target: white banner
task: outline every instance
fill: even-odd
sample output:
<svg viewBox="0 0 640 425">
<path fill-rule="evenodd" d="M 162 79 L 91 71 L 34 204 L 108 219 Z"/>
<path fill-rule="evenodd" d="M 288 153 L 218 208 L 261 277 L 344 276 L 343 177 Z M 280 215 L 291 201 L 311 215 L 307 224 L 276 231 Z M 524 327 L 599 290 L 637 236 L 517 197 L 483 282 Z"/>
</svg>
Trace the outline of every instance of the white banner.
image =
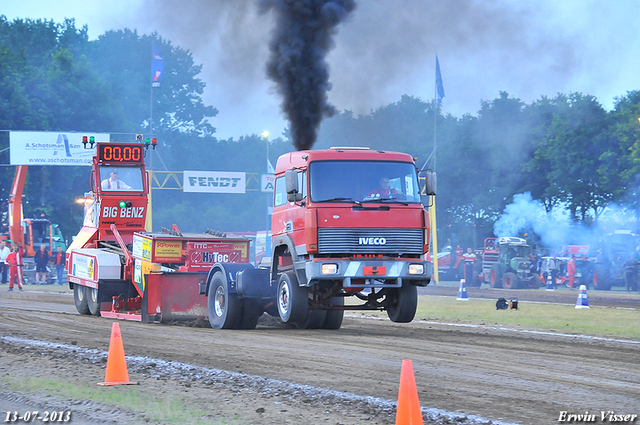
<svg viewBox="0 0 640 425">
<path fill-rule="evenodd" d="M 95 144 L 93 149 L 85 149 L 82 143 L 82 136 L 95 137 L 95 141 L 106 142 L 110 141 L 110 134 L 39 132 L 10 131 L 10 165 L 55 165 L 78 166 L 91 166 L 93 157 L 96 151 Z"/>
<path fill-rule="evenodd" d="M 274 191 L 275 181 L 275 175 L 273 174 L 262 174 L 261 177 L 261 192 L 272 192 Z"/>
<path fill-rule="evenodd" d="M 215 193 L 245 193 L 246 183 L 246 173 L 242 172 L 218 172 L 196 171 L 183 171 L 183 192 L 190 192 Z"/>
</svg>

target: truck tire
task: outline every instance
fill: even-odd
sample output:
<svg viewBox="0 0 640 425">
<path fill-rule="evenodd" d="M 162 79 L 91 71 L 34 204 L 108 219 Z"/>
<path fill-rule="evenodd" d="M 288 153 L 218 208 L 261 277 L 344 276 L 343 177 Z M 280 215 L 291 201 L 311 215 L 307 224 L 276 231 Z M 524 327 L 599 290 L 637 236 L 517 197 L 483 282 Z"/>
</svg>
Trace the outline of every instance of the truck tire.
<svg viewBox="0 0 640 425">
<path fill-rule="evenodd" d="M 216 271 L 211 280 L 208 293 L 208 309 L 209 321 L 213 329 L 237 329 L 241 326 L 241 322 L 243 317 L 243 303 L 235 293 L 229 293 L 229 285 L 225 275 L 220 271 Z"/>
<path fill-rule="evenodd" d="M 490 274 L 490 279 L 489 281 L 491 288 L 502 288 L 502 281 L 503 283 L 502 274 L 502 270 L 499 264 L 494 264 L 491 269 Z"/>
<path fill-rule="evenodd" d="M 508 272 L 504 274 L 503 283 L 503 288 L 508 289 L 518 289 L 519 287 L 519 281 L 518 276 L 514 273 L 512 272 Z"/>
<path fill-rule="evenodd" d="M 343 320 L 344 314 L 344 310 L 327 310 L 327 314 L 326 319 L 324 323 L 324 329 L 335 330 L 340 329 Z M 340 306 L 344 306 L 344 297 L 333 297 L 330 301 L 330 305 Z"/>
<path fill-rule="evenodd" d="M 256 300 L 246 298 L 242 301 L 244 301 L 242 317 L 240 328 L 246 330 L 255 329 L 259 320 L 263 313 L 262 309 Z"/>
<path fill-rule="evenodd" d="M 402 287 L 395 289 L 391 289 L 391 303 L 387 308 L 387 314 L 391 321 L 398 323 L 408 323 L 412 321 L 415 316 L 417 308 L 417 287 L 406 283 Z"/>
<path fill-rule="evenodd" d="M 98 288 L 93 288 L 85 287 L 85 293 L 87 301 L 89 312 L 94 316 L 100 316 L 100 304 L 98 294 Z"/>
<path fill-rule="evenodd" d="M 74 284 L 74 300 L 76 308 L 79 313 L 83 315 L 89 315 L 90 311 L 88 307 L 87 298 L 85 291 L 85 286 Z"/>
<path fill-rule="evenodd" d="M 325 325 L 327 314 L 327 310 L 310 310 L 306 320 L 303 322 L 297 322 L 294 326 L 298 329 L 322 329 Z"/>
<path fill-rule="evenodd" d="M 309 314 L 308 297 L 308 290 L 304 287 L 300 287 L 296 275 L 294 271 L 289 271 L 282 274 L 279 279 L 278 283 L 277 302 L 278 312 L 282 322 L 289 324 L 302 324 L 306 322 Z"/>
</svg>

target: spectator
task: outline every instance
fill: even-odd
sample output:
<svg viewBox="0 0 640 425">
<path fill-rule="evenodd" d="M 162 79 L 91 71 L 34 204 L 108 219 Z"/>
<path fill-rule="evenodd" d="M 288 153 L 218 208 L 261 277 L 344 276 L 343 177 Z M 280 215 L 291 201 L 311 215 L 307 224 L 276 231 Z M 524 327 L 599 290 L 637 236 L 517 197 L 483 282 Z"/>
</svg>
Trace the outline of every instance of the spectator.
<svg viewBox="0 0 640 425">
<path fill-rule="evenodd" d="M 6 261 L 10 268 L 10 274 L 9 287 L 8 291 L 13 291 L 14 281 L 17 282 L 18 287 L 21 292 L 23 290 L 22 283 L 22 274 L 20 269 L 23 265 L 21 256 L 19 252 L 19 247 L 16 245 L 13 246 L 13 251 L 7 256 Z"/>
<path fill-rule="evenodd" d="M 549 269 L 549 273 L 551 276 L 552 283 L 555 287 L 556 283 L 556 280 L 559 270 L 560 265 L 558 260 L 555 254 L 554 253 L 553 258 L 549 260 L 548 265 Z"/>
<path fill-rule="evenodd" d="M 625 269 L 624 270 L 624 279 L 627 292 L 637 289 L 637 276 L 636 263 L 629 256 L 624 264 Z"/>
<path fill-rule="evenodd" d="M 575 255 L 572 255 L 570 259 L 568 260 L 567 265 L 567 273 L 569 280 L 569 289 L 573 289 L 574 285 L 576 272 L 577 272 L 575 260 Z"/>
<path fill-rule="evenodd" d="M 46 244 L 41 244 L 39 251 L 36 252 L 34 259 L 36 266 L 36 284 L 46 284 L 47 268 L 47 264 L 49 261 L 49 256 L 46 250 Z"/>
<path fill-rule="evenodd" d="M 57 284 L 61 285 L 63 284 L 65 268 L 65 254 L 63 251 L 62 247 L 58 246 L 56 255 L 53 259 L 56 268 L 57 278 Z"/>
<path fill-rule="evenodd" d="M 473 270 L 475 262 L 477 259 L 476 255 L 473 252 L 472 248 L 468 247 L 467 252 L 463 256 L 465 266 L 464 267 L 464 277 L 467 284 L 471 286 L 475 284 L 475 282 L 472 282 L 473 278 Z"/>
<path fill-rule="evenodd" d="M 6 258 L 11 252 L 5 240 L 0 242 L 0 266 L 1 280 L 1 284 L 7 284 L 7 272 L 8 266 L 5 262 Z"/>
<path fill-rule="evenodd" d="M 541 259 L 540 271 L 543 282 L 546 284 L 547 280 L 549 276 L 549 263 L 551 260 L 547 258 L 548 259 Z"/>
</svg>

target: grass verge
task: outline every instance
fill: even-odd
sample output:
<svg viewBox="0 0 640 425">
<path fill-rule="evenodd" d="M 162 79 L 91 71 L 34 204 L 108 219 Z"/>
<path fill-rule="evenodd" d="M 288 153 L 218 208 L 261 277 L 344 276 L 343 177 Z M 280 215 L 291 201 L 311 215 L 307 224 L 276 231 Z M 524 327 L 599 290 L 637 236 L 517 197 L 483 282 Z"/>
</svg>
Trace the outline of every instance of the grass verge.
<svg viewBox="0 0 640 425">
<path fill-rule="evenodd" d="M 90 387 L 83 383 L 65 382 L 44 378 L 15 376 L 10 374 L 0 376 L 0 383 L 2 387 L 24 393 L 37 394 L 61 400 L 66 399 L 87 400 L 115 407 L 120 410 L 128 410 L 145 416 L 145 422 L 152 423 L 190 425 L 231 424 L 237 423 L 225 419 L 217 420 L 211 418 L 212 412 L 194 406 L 178 396 L 157 394 L 157 391 L 141 386 Z"/>
<path fill-rule="evenodd" d="M 463 323 L 492 326 L 499 326 L 540 331 L 558 332 L 574 334 L 582 334 L 594 336 L 640 340 L 640 329 L 637 325 L 640 321 L 640 310 L 601 308 L 577 309 L 570 305 L 538 304 L 519 301 L 518 310 L 496 310 L 495 300 L 471 299 L 467 301 L 459 301 L 452 297 L 420 296 L 415 320 L 440 321 L 450 323 Z"/>
</svg>

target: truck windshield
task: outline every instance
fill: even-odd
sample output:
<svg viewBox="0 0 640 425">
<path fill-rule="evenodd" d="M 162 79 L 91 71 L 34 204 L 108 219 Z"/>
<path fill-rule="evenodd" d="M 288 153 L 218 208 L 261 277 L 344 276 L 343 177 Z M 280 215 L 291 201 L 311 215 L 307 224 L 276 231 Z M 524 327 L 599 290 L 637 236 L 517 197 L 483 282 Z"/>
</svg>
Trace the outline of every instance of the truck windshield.
<svg viewBox="0 0 640 425">
<path fill-rule="evenodd" d="M 111 167 L 104 166 L 99 167 L 101 186 L 101 191 L 139 192 L 144 191 L 142 175 L 142 169 L 137 167 Z"/>
<path fill-rule="evenodd" d="M 310 197 L 313 202 L 386 202 L 417 203 L 421 202 L 415 167 L 412 163 L 402 162 L 376 161 L 351 161 L 315 161 L 309 164 Z"/>
</svg>

